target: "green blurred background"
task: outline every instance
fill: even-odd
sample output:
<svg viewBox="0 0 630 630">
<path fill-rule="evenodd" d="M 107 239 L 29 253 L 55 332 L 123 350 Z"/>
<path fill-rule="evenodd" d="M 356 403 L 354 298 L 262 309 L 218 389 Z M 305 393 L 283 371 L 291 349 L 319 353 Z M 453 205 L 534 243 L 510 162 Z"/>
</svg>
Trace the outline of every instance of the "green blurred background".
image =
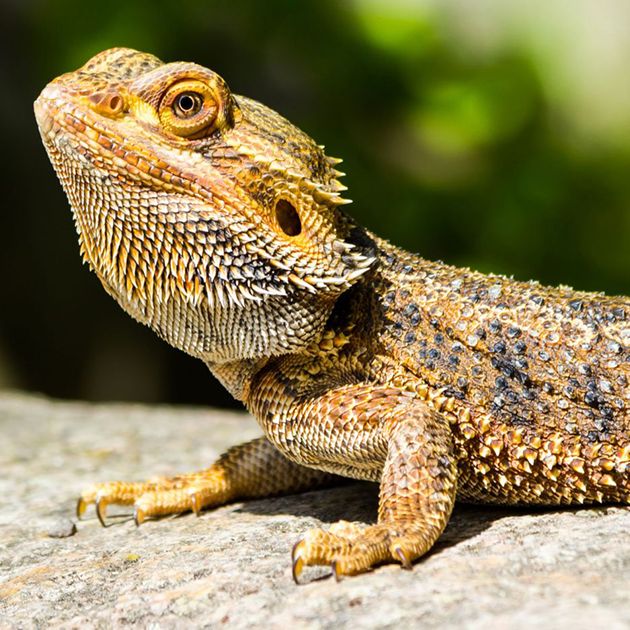
<svg viewBox="0 0 630 630">
<path fill-rule="evenodd" d="M 48 80 L 83 63 L 96 52 L 112 46 L 128 46 L 152 52 L 166 60 L 192 60 L 218 71 L 235 91 L 269 104 L 328 147 L 329 154 L 343 157 L 353 216 L 380 234 L 424 256 L 474 268 L 583 289 L 630 295 L 630 3 L 570 0 L 478 0 L 232 1 L 156 0 L 92 3 L 81 0 L 3 0 L 0 10 L 0 162 L 2 177 L 0 224 L 0 387 L 33 390 L 59 397 L 230 405 L 231 401 L 201 363 L 171 349 L 131 319 L 102 290 L 96 278 L 81 265 L 69 208 L 40 144 L 31 103 Z"/>
</svg>

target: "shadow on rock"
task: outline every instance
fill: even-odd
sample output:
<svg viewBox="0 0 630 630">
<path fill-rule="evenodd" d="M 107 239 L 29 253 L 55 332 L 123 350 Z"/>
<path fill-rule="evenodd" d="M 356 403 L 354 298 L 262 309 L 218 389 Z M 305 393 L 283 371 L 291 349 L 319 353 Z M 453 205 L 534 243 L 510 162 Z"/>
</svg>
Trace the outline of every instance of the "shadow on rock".
<svg viewBox="0 0 630 630">
<path fill-rule="evenodd" d="M 378 484 L 363 482 L 349 482 L 340 486 L 299 494 L 246 502 L 236 511 L 264 515 L 284 515 L 288 514 L 298 517 L 308 517 L 316 519 L 326 526 L 340 520 L 356 521 L 368 524 L 376 522 L 378 506 Z M 481 506 L 457 503 L 446 529 L 428 556 L 434 554 L 478 535 L 490 527 L 495 521 L 520 514 L 541 511 L 537 509 L 507 506 Z"/>
</svg>

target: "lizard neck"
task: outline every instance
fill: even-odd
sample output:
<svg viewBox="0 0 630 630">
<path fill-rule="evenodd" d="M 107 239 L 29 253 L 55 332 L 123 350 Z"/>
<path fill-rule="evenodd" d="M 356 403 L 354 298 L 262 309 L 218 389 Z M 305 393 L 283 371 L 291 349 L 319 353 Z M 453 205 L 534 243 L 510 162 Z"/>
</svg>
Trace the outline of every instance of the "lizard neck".
<svg viewBox="0 0 630 630">
<path fill-rule="evenodd" d="M 367 303 L 365 296 L 372 295 L 373 291 L 369 288 L 375 271 L 370 268 L 361 278 L 357 278 L 353 286 L 334 299 L 325 299 L 321 296 L 312 296 L 302 304 L 278 296 L 276 309 L 269 309 L 265 317 L 250 317 L 252 322 L 261 321 L 265 322 L 265 333 L 280 336 L 286 332 L 281 323 L 275 324 L 268 317 L 279 313 L 287 323 L 293 316 L 303 323 L 293 338 L 293 343 L 284 347 L 277 346 L 274 351 L 249 358 L 230 360 L 212 360 L 207 357 L 202 357 L 213 374 L 236 399 L 247 404 L 252 382 L 257 374 L 276 359 L 296 357 L 309 351 L 322 340 L 322 336 L 337 328 L 344 329 L 351 324 L 359 324 L 361 328 L 365 328 L 363 320 L 366 316 L 369 320 L 371 314 L 360 312 L 364 305 L 367 309 L 372 310 L 374 305 Z M 352 224 L 347 218 L 348 226 L 347 240 L 352 246 L 363 252 L 372 259 L 376 261 L 377 247 L 373 235 L 361 228 Z M 254 338 L 261 335 L 252 330 Z M 300 316 L 302 306 L 308 306 Z"/>
<path fill-rule="evenodd" d="M 230 393 L 236 400 L 243 401 L 247 400 L 249 393 L 252 381 L 257 372 L 263 368 L 269 361 L 269 357 L 265 357 L 258 359 L 240 360 L 222 363 L 205 362 L 212 373 Z"/>
</svg>

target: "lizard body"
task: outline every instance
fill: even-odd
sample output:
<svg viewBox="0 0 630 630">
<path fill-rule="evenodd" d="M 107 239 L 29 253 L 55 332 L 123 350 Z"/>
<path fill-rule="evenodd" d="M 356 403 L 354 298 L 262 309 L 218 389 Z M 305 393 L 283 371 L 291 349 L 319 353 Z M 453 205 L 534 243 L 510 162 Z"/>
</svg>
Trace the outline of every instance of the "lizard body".
<svg viewBox="0 0 630 630">
<path fill-rule="evenodd" d="M 133 504 L 137 523 L 150 516 L 200 509 L 241 498 L 297 491 L 334 482 L 336 475 L 381 482 L 378 522 L 368 528 L 344 522 L 307 532 L 293 551 L 295 577 L 305 565 L 331 563 L 336 576 L 361 572 L 382 561 L 399 561 L 406 567 L 430 548 L 446 525 L 456 497 L 468 501 L 516 504 L 630 502 L 630 299 L 521 282 L 431 262 L 392 246 L 354 223 L 344 212 L 336 160 L 277 113 L 252 100 L 232 94 L 224 80 L 206 68 L 190 63 L 164 64 L 153 56 L 126 49 L 112 49 L 95 56 L 83 68 L 59 77 L 46 87 L 34 105 L 42 138 L 72 206 L 83 255 L 110 294 L 131 314 L 173 345 L 203 360 L 235 397 L 244 402 L 263 428 L 265 437 L 232 449 L 207 470 L 157 482 L 96 484 L 81 494 L 79 514 L 92 502 L 102 520 L 108 503 Z"/>
</svg>

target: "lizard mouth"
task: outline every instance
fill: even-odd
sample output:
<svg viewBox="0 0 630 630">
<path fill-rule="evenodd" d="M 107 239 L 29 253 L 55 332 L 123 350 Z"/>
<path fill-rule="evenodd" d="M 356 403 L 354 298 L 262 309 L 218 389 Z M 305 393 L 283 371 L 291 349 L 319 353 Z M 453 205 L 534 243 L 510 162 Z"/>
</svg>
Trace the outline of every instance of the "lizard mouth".
<svg viewBox="0 0 630 630">
<path fill-rule="evenodd" d="M 209 195 L 197 183 L 198 177 L 186 169 L 175 166 L 177 159 L 169 159 L 168 165 L 155 157 L 155 140 L 145 146 L 136 129 L 128 128 L 120 121 L 112 121 L 78 102 L 60 86 L 53 81 L 42 92 L 33 105 L 42 140 L 59 174 L 60 157 L 72 160 L 76 165 L 90 166 L 110 176 L 115 173 L 120 179 L 134 181 L 143 186 L 169 190 L 203 198 L 207 201 L 211 201 L 217 194 Z M 124 132 L 133 133 L 135 140 L 132 149 Z M 168 168 L 169 174 L 164 176 Z"/>
<path fill-rule="evenodd" d="M 34 110 L 37 123 L 42 137 L 47 138 L 52 128 L 53 120 L 49 113 L 48 100 L 46 93 L 48 88 L 45 89 L 36 100 L 34 104 Z"/>
<path fill-rule="evenodd" d="M 77 133 L 80 129 L 83 136 L 90 126 L 81 120 L 69 101 L 63 98 L 58 87 L 52 84 L 47 86 L 34 103 L 34 112 L 42 140 L 55 171 L 65 189 L 66 183 L 64 173 L 70 165 L 74 170 L 88 169 L 96 166 L 94 158 L 96 153 L 89 149 L 89 144 L 78 139 Z"/>
<path fill-rule="evenodd" d="M 166 169 L 154 155 L 152 161 L 148 149 L 144 152 L 141 140 L 134 140 L 133 147 L 117 124 L 83 106 L 77 97 L 52 81 L 42 92 L 33 106 L 42 139 L 50 160 L 70 202 L 79 237 L 82 255 L 98 275 L 106 289 L 130 310 L 134 310 L 138 319 L 144 320 L 147 301 L 164 301 L 179 290 L 196 305 L 206 287 L 206 280 L 191 264 L 182 269 L 183 261 L 190 261 L 194 255 L 180 228 L 188 221 L 204 221 L 205 235 L 221 227 L 213 211 L 212 198 L 205 197 L 199 186 L 196 191 L 194 178 L 172 167 Z M 165 279 L 174 277 L 173 286 Z"/>
<path fill-rule="evenodd" d="M 65 128 L 61 120 L 67 119 L 70 114 L 68 110 L 67 103 L 61 96 L 60 90 L 53 84 L 49 84 L 41 93 L 34 103 L 34 111 L 41 138 L 47 151 L 52 160 L 52 152 L 56 154 L 61 153 L 65 154 L 71 151 L 73 146 L 69 141 L 69 135 L 63 132 Z"/>
</svg>

